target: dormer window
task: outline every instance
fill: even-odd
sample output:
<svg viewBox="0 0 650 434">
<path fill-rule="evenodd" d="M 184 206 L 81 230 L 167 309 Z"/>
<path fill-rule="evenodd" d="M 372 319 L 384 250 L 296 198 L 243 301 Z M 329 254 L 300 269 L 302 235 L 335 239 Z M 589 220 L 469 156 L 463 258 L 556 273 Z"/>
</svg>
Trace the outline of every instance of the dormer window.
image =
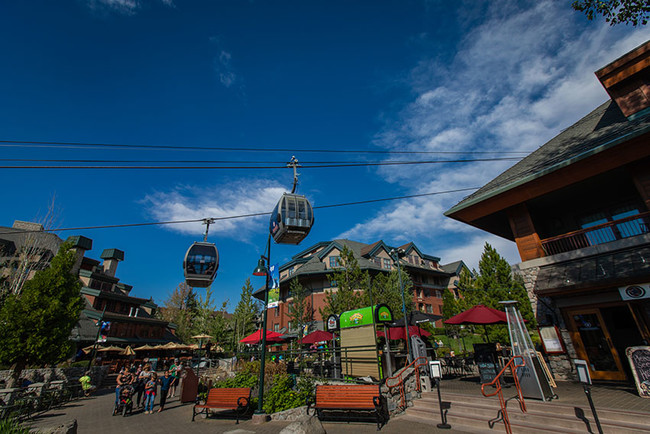
<svg viewBox="0 0 650 434">
<path fill-rule="evenodd" d="M 333 256 L 329 257 L 329 268 L 336 268 L 341 266 L 340 263 L 340 257 L 338 256 Z"/>
</svg>

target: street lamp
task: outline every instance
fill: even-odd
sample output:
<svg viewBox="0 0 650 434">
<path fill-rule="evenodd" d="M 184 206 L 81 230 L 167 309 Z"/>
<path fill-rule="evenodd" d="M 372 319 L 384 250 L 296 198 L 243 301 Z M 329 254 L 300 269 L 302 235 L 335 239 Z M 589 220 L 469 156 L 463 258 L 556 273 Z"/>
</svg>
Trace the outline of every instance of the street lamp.
<svg viewBox="0 0 650 434">
<path fill-rule="evenodd" d="M 404 287 L 401 274 L 401 269 L 399 261 L 399 258 L 405 256 L 405 251 L 402 249 L 392 249 L 389 254 L 393 259 L 397 266 L 398 270 L 399 282 L 401 291 L 402 303 L 402 309 L 404 317 L 404 323 L 406 340 L 407 356 L 408 362 L 412 361 L 412 358 L 410 348 L 409 323 L 407 316 L 405 300 L 405 294 Z"/>
<path fill-rule="evenodd" d="M 265 361 L 267 329 L 267 317 L 268 297 L 270 273 L 270 258 L 271 236 L 269 233 L 267 245 L 267 255 L 266 257 L 262 255 L 258 262 L 257 266 L 253 272 L 253 276 L 265 276 L 264 299 L 262 333 L 262 343 L 260 367 L 259 382 L 258 407 L 254 414 L 258 416 L 258 422 L 266 420 L 264 414 L 263 405 L 265 366 Z"/>
</svg>

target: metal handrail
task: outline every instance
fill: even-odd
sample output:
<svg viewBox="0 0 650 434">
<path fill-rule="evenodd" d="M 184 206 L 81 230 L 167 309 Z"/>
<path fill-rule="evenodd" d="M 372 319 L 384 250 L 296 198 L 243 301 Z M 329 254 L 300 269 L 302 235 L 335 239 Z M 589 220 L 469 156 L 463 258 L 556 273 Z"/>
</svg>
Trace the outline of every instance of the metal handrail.
<svg viewBox="0 0 650 434">
<path fill-rule="evenodd" d="M 525 366 L 525 361 L 522 355 L 516 355 L 511 358 L 495 378 L 489 383 L 485 383 L 481 385 L 481 391 L 484 397 L 498 396 L 501 408 L 502 417 L 507 434 L 512 434 L 512 432 L 506 408 L 506 402 L 504 399 L 500 379 L 509 367 L 514 379 L 515 385 L 518 395 L 518 399 L 522 412 L 526 413 L 527 411 L 524 399 L 522 395 L 520 384 L 516 371 L 516 369 Z M 493 393 L 486 394 L 485 389 L 486 385 L 497 388 Z M 515 364 L 515 359 L 519 359 L 521 359 L 521 364 Z"/>
<path fill-rule="evenodd" d="M 404 367 L 399 374 L 395 375 L 396 376 L 386 378 L 385 383 L 389 390 L 399 386 L 401 407 L 405 408 L 406 404 L 405 400 L 404 379 L 403 375 L 409 367 L 413 367 L 416 375 L 416 390 L 419 392 L 421 389 L 421 384 L 420 379 L 419 368 L 423 366 L 428 366 L 428 359 L 422 356 L 417 358 L 412 362 Z M 390 385 L 388 380 L 399 380 L 396 384 Z"/>
</svg>

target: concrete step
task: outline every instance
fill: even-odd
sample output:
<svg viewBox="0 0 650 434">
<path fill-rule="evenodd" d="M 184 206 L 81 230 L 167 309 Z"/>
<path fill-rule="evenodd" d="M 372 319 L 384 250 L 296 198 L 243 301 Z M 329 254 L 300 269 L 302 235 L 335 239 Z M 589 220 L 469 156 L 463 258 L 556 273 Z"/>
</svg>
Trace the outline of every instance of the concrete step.
<svg viewBox="0 0 650 434">
<path fill-rule="evenodd" d="M 101 386 L 103 388 L 115 388 L 117 385 L 117 378 L 118 374 L 108 374 L 103 380 Z"/>
<path fill-rule="evenodd" d="M 547 413 L 552 412 L 553 415 L 562 415 L 576 417 L 576 408 L 580 409 L 586 416 L 591 417 L 591 410 L 585 398 L 585 404 L 579 405 L 564 403 L 556 400 L 549 402 L 545 402 L 529 399 L 524 399 L 528 412 L 543 413 Z M 596 411 L 600 420 L 618 421 L 642 425 L 646 425 L 650 417 L 650 414 L 646 413 L 615 409 L 597 407 Z M 477 396 L 449 393 L 445 393 L 442 397 L 443 401 L 453 402 L 465 404 L 490 405 L 497 409 L 500 408 L 497 397 L 492 397 L 488 398 L 481 396 Z M 508 400 L 507 407 L 508 411 L 521 411 L 518 402 L 514 397 L 515 393 L 508 394 L 504 393 L 504 398 Z M 437 393 L 422 393 L 422 399 L 415 402 L 434 402 L 437 409 Z"/>
<path fill-rule="evenodd" d="M 509 419 L 514 432 L 593 432 L 597 429 L 590 409 L 554 402 L 548 403 L 526 400 L 527 412 L 523 414 L 516 400 L 510 400 L 507 407 Z M 489 429 L 488 421 L 496 419 L 500 408 L 498 400 L 494 397 L 488 398 L 449 393 L 445 393 L 443 401 L 452 403 L 446 417 L 462 428 L 484 430 Z M 598 415 L 601 426 L 606 433 L 633 433 L 648 432 L 648 414 L 634 412 L 605 409 L 598 409 Z M 406 416 L 440 422 L 440 415 L 437 394 L 425 393 L 422 398 L 414 401 L 414 406 L 407 409 Z M 503 422 L 498 422 L 493 428 L 503 427 Z"/>
</svg>

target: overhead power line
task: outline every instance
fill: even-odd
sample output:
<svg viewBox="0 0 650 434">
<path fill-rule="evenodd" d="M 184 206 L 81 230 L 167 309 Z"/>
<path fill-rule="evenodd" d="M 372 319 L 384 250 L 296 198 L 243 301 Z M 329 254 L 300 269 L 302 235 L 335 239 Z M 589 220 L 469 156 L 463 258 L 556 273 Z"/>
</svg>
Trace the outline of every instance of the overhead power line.
<svg viewBox="0 0 650 434">
<path fill-rule="evenodd" d="M 66 169 L 117 170 L 197 170 L 249 170 L 272 169 L 286 169 L 286 164 L 278 166 L 187 166 L 183 165 L 175 166 L 150 165 L 145 166 L 141 165 L 114 166 L 110 165 L 0 165 L 0 169 Z M 350 163 L 318 164 L 301 163 L 301 169 L 326 168 L 360 167 L 381 166 L 390 166 L 432 164 L 467 163 L 474 162 L 509 161 L 517 161 L 522 159 L 519 157 L 501 157 L 496 158 L 455 159 L 451 160 L 406 161 Z"/>
<path fill-rule="evenodd" d="M 178 220 L 170 221 L 131 223 L 123 224 L 103 225 L 79 227 L 51 229 L 46 229 L 45 232 L 80 231 L 85 230 L 125 228 L 149 226 L 194 223 L 203 222 L 205 218 L 198 219 Z M 373 203 L 399 200 L 438 195 L 476 190 L 480 187 L 472 187 L 460 189 L 401 196 L 386 198 L 371 199 L 367 200 L 335 204 L 316 206 L 312 207 L 315 209 L 320 209 L 359 205 Z M 259 213 L 254 213 L 221 217 L 209 217 L 209 219 L 217 221 L 222 220 L 228 220 L 255 217 L 272 214 L 269 212 L 261 212 Z M 42 232 L 40 231 L 18 230 L 20 231 L 0 232 L 0 235 L 7 234 Z"/>
<path fill-rule="evenodd" d="M 459 155 L 464 154 L 471 155 L 475 154 L 500 155 L 526 155 L 533 151 L 419 151 L 368 150 L 332 149 L 298 149 L 294 148 L 244 147 L 188 146 L 166 145 L 141 145 L 106 143 L 68 142 L 46 141 L 32 141 L 0 140 L 0 147 L 28 147 L 51 148 L 71 148 L 75 149 L 82 148 L 92 149 L 101 148 L 115 148 L 149 150 L 179 150 L 186 151 L 190 150 L 197 151 L 217 151 L 240 152 L 273 152 L 304 153 L 381 154 L 427 154 L 431 155 L 442 154 L 446 154 Z"/>
</svg>

